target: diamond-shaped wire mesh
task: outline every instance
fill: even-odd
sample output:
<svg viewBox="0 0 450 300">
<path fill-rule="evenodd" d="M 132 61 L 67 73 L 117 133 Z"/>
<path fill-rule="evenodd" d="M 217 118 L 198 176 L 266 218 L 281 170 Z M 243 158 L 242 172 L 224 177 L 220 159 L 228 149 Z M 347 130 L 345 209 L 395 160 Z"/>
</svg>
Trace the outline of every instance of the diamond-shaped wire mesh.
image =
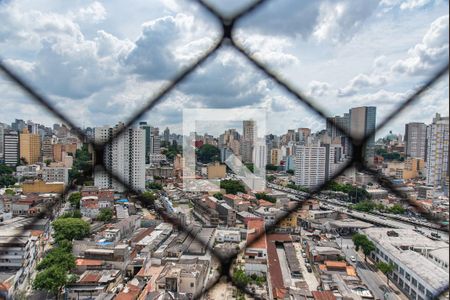
<svg viewBox="0 0 450 300">
<path fill-rule="evenodd" d="M 95 151 L 94 168 L 102 168 L 115 180 L 124 185 L 131 194 L 137 195 L 139 200 L 140 193 L 121 179 L 120 174 L 116 174 L 106 167 L 103 160 L 104 148 L 110 144 L 122 134 L 128 128 L 137 122 L 142 116 L 161 102 L 164 97 L 174 89 L 219 49 L 225 44 L 230 45 L 246 58 L 249 62 L 294 98 L 316 113 L 320 118 L 327 119 L 326 113 L 319 108 L 312 99 L 306 96 L 281 79 L 279 75 L 255 58 L 234 39 L 234 24 L 262 6 L 269 0 L 257 0 L 232 17 L 224 17 L 212 6 L 203 0 L 192 0 L 198 3 L 213 16 L 222 26 L 222 34 L 219 40 L 193 63 L 173 77 L 169 84 L 162 88 L 156 95 L 149 99 L 145 105 L 125 122 L 125 126 L 120 129 L 105 143 L 97 143 L 87 138 L 81 129 L 60 111 L 54 107 L 46 97 L 35 90 L 22 78 L 0 60 L 0 68 L 7 77 L 30 96 L 37 103 L 44 107 L 57 118 L 68 125 L 82 141 L 86 141 Z M 424 93 L 449 71 L 448 60 L 440 70 L 410 96 L 393 112 L 388 115 L 372 132 L 361 138 L 354 137 L 346 128 L 342 128 L 338 123 L 331 124 L 347 136 L 353 148 L 353 154 L 350 160 L 335 173 L 331 178 L 302 197 L 308 199 L 319 193 L 326 187 L 328 183 L 341 175 L 349 168 L 354 167 L 373 176 L 378 183 L 408 202 L 408 197 L 393 186 L 389 179 L 367 166 L 364 160 L 363 149 L 366 142 L 408 106 L 412 105 Z M 237 258 L 239 251 L 227 256 L 217 252 L 207 243 L 195 235 L 177 219 L 171 216 L 161 208 L 156 212 L 162 217 L 164 221 L 169 222 L 208 249 L 213 257 L 220 261 L 220 275 L 210 282 L 193 298 L 198 299 L 216 285 L 223 276 L 235 286 L 250 297 L 258 299 L 259 297 L 247 287 L 235 282 L 231 274 L 233 260 Z M 263 235 L 277 227 L 283 219 L 300 208 L 300 201 L 299 203 L 279 216 L 273 224 L 269 226 L 250 243 L 246 247 L 250 246 Z M 66 188 L 61 198 L 61 202 L 70 191 L 77 187 L 72 181 Z"/>
</svg>

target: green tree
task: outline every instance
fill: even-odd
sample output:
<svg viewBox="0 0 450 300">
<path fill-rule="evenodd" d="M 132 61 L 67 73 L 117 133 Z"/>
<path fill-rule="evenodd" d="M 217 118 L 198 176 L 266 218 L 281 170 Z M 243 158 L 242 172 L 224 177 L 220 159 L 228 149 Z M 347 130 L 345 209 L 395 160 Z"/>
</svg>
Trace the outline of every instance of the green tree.
<svg viewBox="0 0 450 300">
<path fill-rule="evenodd" d="M 106 222 L 110 221 L 113 217 L 113 210 L 110 208 L 103 208 L 99 210 L 101 211 L 100 212 L 97 218 L 97 220 L 101 221 Z"/>
<path fill-rule="evenodd" d="M 16 178 L 10 175 L 1 175 L 0 178 L 0 188 L 12 186 L 17 182 Z"/>
<path fill-rule="evenodd" d="M 278 167 L 272 164 L 267 164 L 266 166 L 266 170 L 273 171 L 277 171 L 278 169 Z"/>
<path fill-rule="evenodd" d="M 268 201 L 272 203 L 275 203 L 276 202 L 276 198 L 269 195 L 266 193 L 262 192 L 260 193 L 256 193 L 255 196 L 257 199 L 262 199 Z"/>
<path fill-rule="evenodd" d="M 139 195 L 139 199 L 142 205 L 145 207 L 149 208 L 154 207 L 154 203 L 157 198 L 156 194 L 153 192 L 149 191 L 145 191 Z"/>
<path fill-rule="evenodd" d="M 0 164 L 0 175 L 9 175 L 13 173 L 14 171 L 14 169 L 4 164 Z"/>
<path fill-rule="evenodd" d="M 236 194 L 239 192 L 245 193 L 246 192 L 245 187 L 239 180 L 222 180 L 220 183 L 220 188 L 221 188 L 225 189 L 227 194 Z"/>
<path fill-rule="evenodd" d="M 12 189 L 6 189 L 5 192 L 6 195 L 11 195 L 12 196 L 16 194 L 16 192 Z"/>
<path fill-rule="evenodd" d="M 223 194 L 219 192 L 216 193 L 212 195 L 219 200 L 222 200 L 223 198 Z"/>
<path fill-rule="evenodd" d="M 74 211 L 70 211 L 66 212 L 59 217 L 61 218 L 82 218 L 82 214 L 81 214 L 80 210 L 72 210 Z"/>
<path fill-rule="evenodd" d="M 41 261 L 37 266 L 37 270 L 40 271 L 49 268 L 54 265 L 57 265 L 67 270 L 71 270 L 71 269 L 75 268 L 75 256 L 71 253 L 64 250 L 68 250 L 66 248 L 58 247 L 59 248 L 55 248 L 48 253 Z"/>
<path fill-rule="evenodd" d="M 375 246 L 372 241 L 369 240 L 366 235 L 358 233 L 357 233 L 352 236 L 352 240 L 355 246 L 356 251 L 359 251 L 361 248 L 365 256 L 365 261 L 367 260 L 367 256 L 370 255 L 371 252 L 375 250 Z"/>
<path fill-rule="evenodd" d="M 250 283 L 251 279 L 245 272 L 243 269 L 239 268 L 235 268 L 232 276 L 232 280 L 235 285 L 239 287 L 244 287 L 248 285 Z"/>
<path fill-rule="evenodd" d="M 272 182 L 277 178 L 273 175 L 268 175 L 266 178 L 267 181 Z"/>
<path fill-rule="evenodd" d="M 68 275 L 68 271 L 61 266 L 57 265 L 54 265 L 38 273 L 35 278 L 33 284 L 33 288 L 37 290 L 43 290 L 53 293 L 58 299 L 58 297 L 63 286 L 67 283 Z"/>
<path fill-rule="evenodd" d="M 389 278 L 390 274 L 394 271 L 394 265 L 391 263 L 380 262 L 376 265 L 379 270 L 386 275 L 387 279 L 387 284 L 389 287 Z"/>
<path fill-rule="evenodd" d="M 76 218 L 59 218 L 53 221 L 52 225 L 54 229 L 54 237 L 57 242 L 62 240 L 66 240 L 71 241 L 74 239 L 80 240 L 89 235 L 90 231 L 90 225 L 82 219 Z"/>
<path fill-rule="evenodd" d="M 149 189 L 153 189 L 162 190 L 163 188 L 161 184 L 159 183 L 154 182 L 150 182 L 146 184 L 146 188 Z"/>
<path fill-rule="evenodd" d="M 254 173 L 254 164 L 252 163 L 245 163 L 244 165 L 248 168 L 250 172 Z"/>
<path fill-rule="evenodd" d="M 395 214 L 402 214 L 406 211 L 405 210 L 402 205 L 401 205 L 397 203 L 392 206 L 393 207 L 388 208 L 388 212 Z"/>
<path fill-rule="evenodd" d="M 295 183 L 288 183 L 286 186 L 286 187 L 299 191 L 307 193 L 309 193 L 309 189 L 305 187 L 298 185 L 293 184 Z"/>
<path fill-rule="evenodd" d="M 198 162 L 199 161 L 206 164 L 211 162 L 218 161 L 220 157 L 220 149 L 215 146 L 208 144 L 203 144 L 196 152 Z"/>
<path fill-rule="evenodd" d="M 51 159 L 46 159 L 45 162 L 46 166 L 49 166 L 52 161 Z"/>
<path fill-rule="evenodd" d="M 72 206 L 77 208 L 78 210 L 80 207 L 80 201 L 82 197 L 80 192 L 75 192 L 71 193 L 68 199 Z"/>
</svg>

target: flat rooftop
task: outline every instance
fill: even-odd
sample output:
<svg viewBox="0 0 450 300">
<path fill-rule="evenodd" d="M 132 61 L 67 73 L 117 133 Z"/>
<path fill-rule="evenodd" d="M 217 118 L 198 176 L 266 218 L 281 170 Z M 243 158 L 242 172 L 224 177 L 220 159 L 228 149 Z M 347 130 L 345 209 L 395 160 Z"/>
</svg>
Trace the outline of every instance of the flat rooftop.
<svg viewBox="0 0 450 300">
<path fill-rule="evenodd" d="M 449 255 L 449 245 L 442 241 L 436 241 L 429 238 L 410 229 L 395 229 L 372 227 L 364 230 L 364 233 L 371 239 L 377 243 L 387 251 L 392 257 L 396 259 L 435 289 L 439 291 L 448 288 L 449 284 L 449 272 L 435 264 L 429 259 L 415 251 L 410 249 L 427 250 L 428 252 L 439 249 L 441 256 L 445 251 L 447 258 Z M 388 234 L 388 232 L 395 232 L 396 234 Z"/>
</svg>

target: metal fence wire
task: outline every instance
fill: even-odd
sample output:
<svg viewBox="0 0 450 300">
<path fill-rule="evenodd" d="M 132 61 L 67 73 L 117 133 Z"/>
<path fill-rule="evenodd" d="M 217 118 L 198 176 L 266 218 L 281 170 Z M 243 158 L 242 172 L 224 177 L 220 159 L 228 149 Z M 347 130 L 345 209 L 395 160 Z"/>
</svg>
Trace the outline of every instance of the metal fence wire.
<svg viewBox="0 0 450 300">
<path fill-rule="evenodd" d="M 257 59 L 235 39 L 235 24 L 264 5 L 270 0 L 261 0 L 255 1 L 231 17 L 226 17 L 204 0 L 190 0 L 198 4 L 216 19 L 222 27 L 222 33 L 219 39 L 191 65 L 181 71 L 171 79 L 167 85 L 160 89 L 158 93 L 149 99 L 143 107 L 125 122 L 125 126 L 120 129 L 106 143 L 97 143 L 87 138 L 83 131 L 62 112 L 52 105 L 48 98 L 32 87 L 25 79 L 21 77 L 0 60 L 0 68 L 6 76 L 35 101 L 60 120 L 69 126 L 82 141 L 88 141 L 95 151 L 95 156 L 93 169 L 101 168 L 113 178 L 126 187 L 130 193 L 136 195 L 138 199 L 141 194 L 123 180 L 120 174 L 116 174 L 110 169 L 104 165 L 104 149 L 128 128 L 137 122 L 146 113 L 159 103 L 195 70 L 224 45 L 229 45 L 235 49 L 255 67 L 282 88 L 295 99 L 313 111 L 321 118 L 326 119 L 328 115 L 318 107 L 312 99 L 293 87 L 282 79 L 279 75 Z M 322 191 L 330 181 L 341 175 L 348 169 L 352 167 L 373 176 L 378 183 L 407 202 L 409 198 L 402 192 L 394 187 L 389 179 L 367 165 L 364 159 L 364 146 L 366 142 L 407 107 L 415 103 L 419 98 L 423 94 L 448 72 L 449 65 L 448 61 L 443 64 L 442 68 L 431 77 L 391 113 L 371 132 L 363 137 L 355 137 L 346 129 L 335 123 L 331 124 L 347 136 L 353 148 L 351 159 L 347 162 L 327 181 L 308 192 L 307 198 L 313 197 Z M 209 250 L 212 256 L 220 261 L 219 276 L 210 282 L 193 298 L 198 299 L 202 297 L 224 277 L 236 287 L 250 297 L 257 299 L 261 298 L 246 286 L 234 281 L 231 273 L 233 261 L 237 258 L 239 250 L 227 256 L 215 250 L 203 240 L 199 238 L 178 220 L 160 208 L 157 212 L 166 222 L 171 223 L 181 231 L 194 239 Z M 266 227 L 264 232 L 257 236 L 246 247 L 250 246 L 264 234 L 276 228 L 283 219 L 300 208 L 300 202 L 296 202 L 296 205 L 278 216 L 275 223 Z M 62 198 L 75 186 L 73 182 L 67 186 Z"/>
</svg>

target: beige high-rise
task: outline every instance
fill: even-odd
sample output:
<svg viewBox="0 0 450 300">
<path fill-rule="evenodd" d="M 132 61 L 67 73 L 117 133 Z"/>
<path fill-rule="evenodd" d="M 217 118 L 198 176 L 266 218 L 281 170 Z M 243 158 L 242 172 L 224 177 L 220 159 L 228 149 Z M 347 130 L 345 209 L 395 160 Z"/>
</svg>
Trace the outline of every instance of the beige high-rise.
<svg viewBox="0 0 450 300">
<path fill-rule="evenodd" d="M 20 159 L 24 159 L 28 164 L 33 164 L 39 161 L 41 149 L 41 143 L 39 135 L 30 133 L 27 128 L 24 128 L 19 138 L 20 152 Z"/>
</svg>

